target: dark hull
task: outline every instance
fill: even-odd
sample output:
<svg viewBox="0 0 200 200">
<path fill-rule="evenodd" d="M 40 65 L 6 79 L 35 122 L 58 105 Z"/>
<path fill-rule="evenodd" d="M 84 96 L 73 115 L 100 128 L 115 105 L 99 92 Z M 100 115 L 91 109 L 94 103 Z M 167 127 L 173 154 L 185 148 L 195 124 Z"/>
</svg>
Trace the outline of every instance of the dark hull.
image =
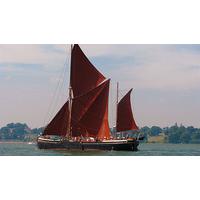
<svg viewBox="0 0 200 200">
<path fill-rule="evenodd" d="M 137 151 L 138 149 L 139 142 L 135 140 L 126 142 L 91 142 L 85 143 L 66 141 L 55 142 L 45 141 L 40 141 L 38 140 L 37 144 L 39 149 L 56 149 L 79 150 L 101 150 L 112 151 L 110 150 L 119 151 Z"/>
</svg>

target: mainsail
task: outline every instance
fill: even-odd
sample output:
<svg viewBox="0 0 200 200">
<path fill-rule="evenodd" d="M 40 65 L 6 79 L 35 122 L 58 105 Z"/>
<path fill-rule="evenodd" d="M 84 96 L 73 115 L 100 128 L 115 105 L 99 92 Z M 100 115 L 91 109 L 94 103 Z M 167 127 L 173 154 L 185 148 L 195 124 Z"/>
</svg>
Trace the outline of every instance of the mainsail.
<svg viewBox="0 0 200 200">
<path fill-rule="evenodd" d="M 93 137 L 101 139 L 105 138 L 109 139 L 110 137 L 110 132 L 108 122 L 108 106 L 109 84 L 110 80 L 107 80 L 100 85 L 96 88 L 90 91 L 84 95 L 76 98 L 73 100 L 72 111 L 72 136 L 80 136 Z"/>
<path fill-rule="evenodd" d="M 64 105 L 58 113 L 45 129 L 43 135 L 57 135 L 64 136 L 69 135 L 73 137 L 83 136 L 86 137 L 93 137 L 101 139 L 105 138 L 110 139 L 110 131 L 108 121 L 108 106 L 109 88 L 110 80 L 106 80 L 106 79 L 91 63 L 82 51 L 79 46 L 80 45 L 75 44 L 72 49 L 71 56 L 71 65 L 70 84 L 70 88 L 72 92 L 72 99 Z"/>
<path fill-rule="evenodd" d="M 119 132 L 131 130 L 138 130 L 138 128 L 133 117 L 133 113 L 132 113 L 130 97 L 132 90 L 132 88 L 121 100 L 118 104 L 117 107 L 117 121 L 116 128 L 117 132 Z"/>
</svg>

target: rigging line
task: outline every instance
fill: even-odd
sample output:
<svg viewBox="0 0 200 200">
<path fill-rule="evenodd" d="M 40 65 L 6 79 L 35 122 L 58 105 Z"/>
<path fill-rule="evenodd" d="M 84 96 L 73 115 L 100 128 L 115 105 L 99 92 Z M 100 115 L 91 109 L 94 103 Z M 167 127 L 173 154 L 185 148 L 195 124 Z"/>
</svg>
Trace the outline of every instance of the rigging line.
<svg viewBox="0 0 200 200">
<path fill-rule="evenodd" d="M 66 88 L 68 87 L 67 83 L 68 85 L 68 78 L 70 79 L 70 77 L 68 77 L 67 79 L 68 72 L 67 74 L 68 69 L 67 66 L 71 67 L 70 66 L 71 62 L 71 59 L 68 60 L 67 57 L 65 63 L 65 68 L 63 74 L 63 80 L 62 85 L 60 89 L 62 91 L 64 86 L 65 86 L 66 83 Z M 63 97 L 65 98 L 64 103 L 66 102 L 66 98 L 68 101 L 68 97 L 65 95 L 67 95 L 67 91 L 63 92 L 60 96 L 60 98 L 58 102 L 58 103 L 62 103 L 61 101 Z M 65 45 L 66 51 L 68 54 L 68 50 L 66 46 Z M 71 55 L 71 51 L 69 54 L 69 58 Z"/>
<path fill-rule="evenodd" d="M 61 78 L 60 87 L 58 89 L 57 95 L 55 99 L 54 106 L 52 109 L 52 113 L 55 113 L 55 111 L 59 104 L 62 98 L 62 90 L 64 86 L 65 81 L 65 77 L 67 65 L 65 63 L 65 68 L 63 72 L 63 77 Z M 65 101 L 66 103 L 66 100 Z"/>
<path fill-rule="evenodd" d="M 123 95 L 122 90 L 119 90 L 119 97 L 120 95 L 119 101 L 123 98 L 124 94 Z M 123 91 L 124 91 L 124 90 L 123 89 Z"/>
<path fill-rule="evenodd" d="M 62 77 L 63 72 L 65 67 L 63 69 L 62 67 L 61 74 L 60 72 L 59 78 L 54 91 L 49 105 L 45 119 L 45 122 L 43 123 L 47 123 L 47 121 L 50 121 L 50 118 L 52 115 L 53 110 L 52 112 L 55 102 L 56 98 L 60 84 Z"/>
<path fill-rule="evenodd" d="M 109 106 L 108 110 L 110 107 L 110 112 L 109 112 L 110 114 L 109 117 L 110 115 L 111 125 L 112 123 L 111 128 L 113 126 L 113 122 L 114 122 L 113 118 L 114 114 L 113 111 L 114 113 L 113 108 L 113 91 L 111 90 L 109 92 Z M 111 83 L 111 85 L 111 89 L 113 86 Z"/>
<path fill-rule="evenodd" d="M 55 100 L 53 105 L 52 106 L 52 110 L 51 115 L 52 115 L 54 114 L 56 109 L 58 105 L 59 99 L 61 96 L 61 92 L 64 84 L 64 80 L 67 66 L 67 59 L 66 57 L 66 61 L 65 61 L 63 73 L 60 79 L 59 84 L 57 88 L 57 94 L 55 96 Z M 51 117 L 50 115 L 49 119 Z"/>
<path fill-rule="evenodd" d="M 56 109 L 59 103 L 59 100 L 63 99 L 60 97 L 62 97 L 61 92 L 63 88 L 65 81 L 64 82 L 65 78 L 66 78 L 66 82 L 67 80 L 67 78 L 64 76 L 66 76 L 66 72 L 67 68 L 68 59 L 67 56 L 64 64 L 64 67 L 60 77 L 59 82 L 57 89 L 57 92 L 55 96 L 55 100 L 53 105 L 52 106 L 52 116 L 55 112 L 55 108 Z M 68 50 L 66 46 L 65 49 L 66 47 L 66 54 L 68 54 Z M 66 100 L 65 101 L 66 103 Z"/>
<path fill-rule="evenodd" d="M 70 64 L 69 62 L 68 65 L 67 64 L 66 62 L 65 72 L 64 70 L 64 72 L 63 83 L 61 88 L 61 92 L 64 88 L 69 88 L 68 87 L 68 81 L 70 78 L 68 76 L 68 67 L 66 67 L 71 65 Z M 66 102 L 67 99 L 68 101 L 68 96 L 67 89 L 65 91 L 65 93 L 64 91 L 60 97 L 60 102 L 62 99 L 63 96 L 65 99 L 64 101 Z"/>
<path fill-rule="evenodd" d="M 65 69 L 65 66 L 67 62 L 67 57 L 64 64 L 64 66 L 61 70 L 59 75 L 59 79 L 53 92 L 53 94 L 47 110 L 46 114 L 44 118 L 43 124 L 44 124 L 45 127 L 46 125 L 46 124 L 50 119 L 49 120 L 50 116 L 51 110 L 56 96 L 60 83 L 63 73 Z"/>
</svg>

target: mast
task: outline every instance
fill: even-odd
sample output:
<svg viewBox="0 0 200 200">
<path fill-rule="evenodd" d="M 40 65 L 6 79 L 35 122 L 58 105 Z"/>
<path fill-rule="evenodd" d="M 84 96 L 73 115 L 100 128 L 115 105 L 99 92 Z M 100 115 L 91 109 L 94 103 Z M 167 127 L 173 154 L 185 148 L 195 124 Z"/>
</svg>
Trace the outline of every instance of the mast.
<svg viewBox="0 0 200 200">
<path fill-rule="evenodd" d="M 116 130 L 115 135 L 117 132 L 117 123 L 118 109 L 119 95 L 119 82 L 117 82 L 117 88 L 116 101 Z"/>
<path fill-rule="evenodd" d="M 72 134 L 70 133 L 72 132 L 71 127 L 71 122 L 72 108 L 72 90 L 71 81 L 69 84 L 69 109 L 68 107 L 69 111 L 69 115 L 68 124 L 67 129 L 68 127 L 67 133 L 67 137 L 70 138 L 71 138 Z M 71 71 L 72 60 L 72 56 L 73 44 L 71 44 L 71 53 L 70 60 L 71 58 L 70 63 L 70 69 Z"/>
</svg>

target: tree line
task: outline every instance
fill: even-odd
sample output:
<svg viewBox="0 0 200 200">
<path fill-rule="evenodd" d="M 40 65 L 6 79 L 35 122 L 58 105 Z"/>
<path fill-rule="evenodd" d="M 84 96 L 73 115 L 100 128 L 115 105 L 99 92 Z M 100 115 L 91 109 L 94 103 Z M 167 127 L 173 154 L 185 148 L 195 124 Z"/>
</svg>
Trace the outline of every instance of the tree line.
<svg viewBox="0 0 200 200">
<path fill-rule="evenodd" d="M 166 142 L 171 143 L 176 143 L 174 144 L 183 143 L 200 143 L 200 128 L 196 128 L 192 126 L 190 126 L 186 127 L 182 125 L 179 126 L 176 124 L 170 127 L 161 128 L 158 126 L 147 127 L 147 126 L 141 128 L 140 131 L 145 137 L 146 139 L 150 136 L 157 136 L 161 134 L 163 134 L 165 135 L 167 139 Z"/>
<path fill-rule="evenodd" d="M 37 135 L 41 134 L 43 130 L 43 128 L 35 128 L 33 129 L 29 128 L 27 124 L 23 123 L 10 123 L 5 126 L 1 128 L 0 129 L 0 140 L 13 140 L 28 141 L 32 141 L 36 139 Z"/>
<path fill-rule="evenodd" d="M 171 143 L 200 143 L 200 128 L 196 128 L 192 126 L 190 126 L 186 127 L 182 125 L 178 126 L 176 123 L 174 126 L 162 128 L 158 126 L 154 126 L 150 127 L 146 126 L 139 129 L 140 134 L 145 136 L 145 138 L 144 142 L 147 141 L 147 137 L 158 136 L 162 134 L 163 134 L 167 137 L 166 142 Z M 0 129 L 0 140 L 11 140 L 30 141 L 35 140 L 38 135 L 42 133 L 44 128 L 43 127 L 39 128 L 35 128 L 33 129 L 29 128 L 27 124 L 23 123 L 10 123 L 5 126 L 1 128 Z"/>
</svg>

